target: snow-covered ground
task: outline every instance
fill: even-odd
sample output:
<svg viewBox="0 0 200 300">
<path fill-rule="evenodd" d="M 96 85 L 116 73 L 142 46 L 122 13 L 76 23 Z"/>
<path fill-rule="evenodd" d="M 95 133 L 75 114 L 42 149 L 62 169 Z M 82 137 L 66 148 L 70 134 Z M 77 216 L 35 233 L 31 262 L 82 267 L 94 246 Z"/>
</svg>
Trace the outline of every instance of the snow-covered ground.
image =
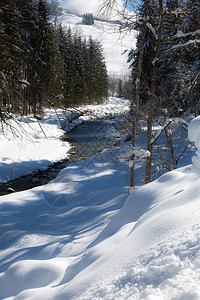
<svg viewBox="0 0 200 300">
<path fill-rule="evenodd" d="M 136 41 L 137 32 L 133 30 L 132 31 L 122 32 L 119 31 L 119 25 L 107 22 L 95 21 L 95 25 L 85 25 L 81 24 L 82 18 L 72 14 L 66 13 L 59 17 L 59 21 L 63 24 L 64 27 L 69 28 L 69 27 L 75 31 L 80 33 L 87 38 L 91 35 L 93 39 L 96 39 L 101 42 L 102 45 L 108 72 L 109 75 L 117 76 L 118 77 L 123 76 L 127 76 L 129 73 L 129 66 L 127 62 L 127 53 L 129 52 L 123 53 L 127 50 L 130 50 L 135 47 Z"/>
<path fill-rule="evenodd" d="M 184 300 L 200 300 L 200 246 L 199 242 L 200 194 L 200 172 L 194 166 L 189 165 L 168 173 L 151 183 L 138 188 L 129 196 L 129 174 L 128 159 L 130 152 L 130 144 L 126 142 L 123 146 L 103 151 L 100 155 L 77 163 L 70 164 L 66 169 L 62 170 L 58 177 L 47 185 L 23 192 L 1 197 L 0 206 L 0 250 L 0 299 L 54 300 L 89 299 L 99 299 Z M 199 118 L 191 122 L 189 136 L 198 146 L 200 142 L 199 127 Z"/>
<path fill-rule="evenodd" d="M 17 118 L 19 119 L 9 121 L 10 126 L 5 126 L 3 131 L 0 130 L 0 140 L 1 144 L 0 151 L 0 183 L 12 179 L 16 178 L 22 175 L 26 175 L 35 170 L 41 169 L 42 170 L 47 168 L 52 163 L 68 157 L 68 153 L 71 148 L 69 143 L 61 140 L 61 136 L 67 131 L 78 125 L 82 122 L 97 117 L 101 118 L 123 114 L 129 111 L 130 101 L 114 97 L 110 97 L 103 105 L 89 105 L 72 110 L 65 111 L 59 110 L 55 111 L 50 109 L 45 111 L 45 115 L 42 121 L 38 121 L 32 117 Z"/>
<path fill-rule="evenodd" d="M 199 232 L 200 206 L 200 119 L 196 118 L 189 126 L 189 138 L 196 143 L 198 151 L 192 159 L 193 163 L 166 174 L 149 184 L 139 187 L 129 195 L 129 160 L 131 152 L 130 143 L 125 143 L 121 146 L 105 150 L 98 156 L 69 165 L 49 184 L 26 191 L 0 197 L 0 299 L 9 300 L 102 300 L 200 300 L 200 236 Z M 58 110 L 59 120 L 51 109 L 47 111 L 44 120 L 39 123 L 32 118 L 18 120 L 18 129 L 27 137 L 22 140 L 17 137 L 13 140 L 11 132 L 7 128 L 1 136 L 0 161 L 0 175 L 2 180 L 28 172 L 65 157 L 70 147 L 67 142 L 62 142 L 59 138 L 67 129 L 95 116 L 102 117 L 112 114 L 116 115 L 128 110 L 128 102 L 111 98 L 108 103 L 101 106 L 87 107 L 87 115 L 79 117 L 76 111 L 64 113 Z M 110 59 L 109 72 L 113 72 L 112 67 L 116 63 L 116 70 L 124 71 L 124 65 L 116 55 L 113 64 Z M 181 165 L 187 164 L 191 154 L 188 150 Z M 74 24 L 76 18 L 72 15 L 70 23 Z M 109 48 L 109 36 L 104 45 Z M 138 177 L 141 165 L 136 166 Z M 78 117 L 74 122 L 70 122 L 75 116 Z M 90 27 L 82 26 L 84 31 Z M 106 58 L 109 65 L 109 53 Z"/>
<path fill-rule="evenodd" d="M 104 117 L 112 115 L 117 115 L 128 111 L 130 102 L 111 97 L 105 104 L 98 106 L 86 106 L 82 108 L 77 108 L 77 110 L 70 110 L 64 113 L 60 110 L 57 111 L 57 116 L 53 110 L 46 110 L 44 119 L 39 122 L 32 117 L 17 119 L 18 125 L 11 121 L 11 126 L 16 127 L 15 131 L 15 140 L 13 136 L 12 128 L 4 128 L 4 132 L 0 131 L 0 140 L 1 144 L 0 153 L 0 183 L 13 179 L 39 169 L 45 169 L 54 162 L 67 158 L 67 154 L 71 148 L 69 142 L 63 142 L 60 138 L 66 131 L 79 124 L 84 120 L 88 120 L 95 115 L 99 117 Z M 81 25 L 82 18 L 72 14 L 64 13 L 59 20 L 62 24 L 68 28 L 70 26 L 73 30 L 78 31 L 88 38 L 90 35 L 94 38 L 102 42 L 104 53 L 109 74 L 116 76 L 123 76 L 128 74 L 127 56 L 122 54 L 126 49 L 130 49 L 135 43 L 136 33 L 128 34 L 121 40 L 117 25 L 110 24 L 106 22 L 100 22 L 96 21 L 94 26 Z M 87 110 L 87 113 L 79 118 L 77 118 L 77 114 L 82 111 Z M 66 125 L 74 118 L 73 122 L 70 122 L 70 128 Z M 19 135 L 23 135 L 23 139 L 20 138 Z M 61 128 L 60 120 L 62 124 Z"/>
</svg>

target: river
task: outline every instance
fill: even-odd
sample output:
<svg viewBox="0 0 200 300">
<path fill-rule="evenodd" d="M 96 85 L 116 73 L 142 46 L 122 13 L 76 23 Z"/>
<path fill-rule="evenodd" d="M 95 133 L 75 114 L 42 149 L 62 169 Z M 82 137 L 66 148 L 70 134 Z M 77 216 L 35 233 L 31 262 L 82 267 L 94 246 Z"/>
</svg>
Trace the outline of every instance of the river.
<svg viewBox="0 0 200 300">
<path fill-rule="evenodd" d="M 37 172 L 33 172 L 29 175 L 22 176 L 13 180 L 0 185 L 0 195 L 8 194 L 14 192 L 26 190 L 34 187 L 46 184 L 57 176 L 60 171 L 67 166 L 71 162 L 77 161 L 91 157 L 98 154 L 106 148 L 108 148 L 120 143 L 121 138 L 127 131 L 127 124 L 130 124 L 127 114 L 109 119 L 105 119 L 101 120 L 97 119 L 90 121 L 86 121 L 62 136 L 62 139 L 70 142 L 72 146 L 72 150 L 70 152 L 70 159 L 65 159 L 54 164 L 50 166 L 45 171 L 38 170 Z"/>
</svg>

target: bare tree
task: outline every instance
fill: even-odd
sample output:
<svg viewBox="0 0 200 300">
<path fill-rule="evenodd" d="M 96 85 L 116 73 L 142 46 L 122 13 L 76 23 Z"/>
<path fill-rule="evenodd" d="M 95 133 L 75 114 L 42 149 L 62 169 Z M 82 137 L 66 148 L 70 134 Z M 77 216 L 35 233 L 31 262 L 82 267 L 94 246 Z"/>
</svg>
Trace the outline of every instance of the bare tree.
<svg viewBox="0 0 200 300">
<path fill-rule="evenodd" d="M 136 128 L 138 111 L 140 94 L 141 79 L 142 69 L 143 57 L 144 47 L 146 35 L 146 30 L 148 14 L 148 10 L 149 0 L 145 0 L 145 4 L 144 23 L 143 23 L 141 35 L 141 46 L 138 58 L 137 79 L 136 77 L 135 86 L 135 104 L 133 108 L 132 125 L 132 144 L 133 150 L 132 161 L 133 161 L 131 169 L 130 178 L 130 186 L 134 188 L 135 182 L 135 164 L 136 136 Z"/>
<path fill-rule="evenodd" d="M 147 141 L 147 150 L 149 151 L 149 155 L 147 157 L 146 166 L 146 170 L 145 183 L 149 183 L 151 180 L 151 172 L 152 154 L 152 150 L 153 146 L 152 141 L 152 133 L 153 117 L 153 113 L 155 94 L 156 90 L 157 80 L 158 65 L 160 52 L 161 42 L 163 32 L 164 16 L 163 4 L 163 0 L 159 0 L 159 24 L 156 43 L 155 56 L 153 62 L 152 78 L 151 82 L 150 93 L 149 103 L 148 116 L 148 120 Z"/>
</svg>

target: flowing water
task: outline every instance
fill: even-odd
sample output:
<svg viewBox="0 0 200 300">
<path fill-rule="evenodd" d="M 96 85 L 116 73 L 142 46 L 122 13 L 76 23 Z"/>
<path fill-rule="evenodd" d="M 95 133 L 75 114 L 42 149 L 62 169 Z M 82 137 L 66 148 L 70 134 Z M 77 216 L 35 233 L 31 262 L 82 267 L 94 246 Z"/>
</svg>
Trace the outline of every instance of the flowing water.
<svg viewBox="0 0 200 300">
<path fill-rule="evenodd" d="M 70 142 L 73 146 L 70 152 L 70 159 L 66 159 L 56 163 L 50 166 L 45 171 L 38 170 L 37 172 L 33 172 L 29 175 L 25 175 L 21 177 L 5 183 L 0 186 L 0 195 L 2 195 L 14 192 L 26 190 L 41 185 L 46 184 L 57 176 L 60 171 L 64 168 L 71 162 L 77 161 L 91 157 L 98 154 L 106 148 L 112 147 L 118 143 L 120 143 L 120 139 L 123 135 L 125 131 L 125 124 L 128 121 L 127 116 L 123 116 L 117 118 L 109 119 L 88 121 L 83 123 L 69 132 L 63 135 L 62 139 Z"/>
<path fill-rule="evenodd" d="M 118 123 L 114 120 L 106 120 L 100 121 L 94 120 L 96 121 L 89 121 L 82 124 L 78 127 L 74 129 L 70 132 L 65 134 L 64 138 L 72 143 L 75 149 L 71 157 L 72 161 L 77 161 L 81 159 L 86 159 L 92 156 L 96 155 L 106 148 L 113 146 L 119 141 L 121 136 L 120 127 Z"/>
</svg>

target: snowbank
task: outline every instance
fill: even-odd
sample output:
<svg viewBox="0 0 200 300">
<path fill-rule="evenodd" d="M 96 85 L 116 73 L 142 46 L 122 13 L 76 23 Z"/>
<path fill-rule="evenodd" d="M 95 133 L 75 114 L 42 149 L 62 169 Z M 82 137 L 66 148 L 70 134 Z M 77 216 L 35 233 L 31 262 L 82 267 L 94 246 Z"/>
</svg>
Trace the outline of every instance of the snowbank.
<svg viewBox="0 0 200 300">
<path fill-rule="evenodd" d="M 61 136 L 66 132 L 85 121 L 97 118 L 103 118 L 121 115 L 127 113 L 130 109 L 130 101 L 121 99 L 116 97 L 110 97 L 103 105 L 88 105 L 74 109 L 70 109 L 66 111 L 59 109 L 55 112 L 54 110 L 50 109 L 45 110 L 45 115 L 43 120 L 39 121 L 32 117 L 17 118 L 16 122 L 12 120 L 10 122 L 10 126 L 4 126 L 4 131 L 0 130 L 0 139 L 1 143 L 0 154 L 0 182 L 7 181 L 30 173 L 35 170 L 39 169 L 43 170 L 53 163 L 68 157 L 68 153 L 71 148 L 69 143 L 61 140 Z"/>
<path fill-rule="evenodd" d="M 200 246 L 199 242 L 200 196 L 199 190 L 200 180 L 199 174 L 193 172 L 190 165 L 168 173 L 151 183 L 140 187 L 128 196 L 129 173 L 128 160 L 130 153 L 130 144 L 126 143 L 122 146 L 104 151 L 98 156 L 76 163 L 70 164 L 67 168 L 62 170 L 57 178 L 48 184 L 31 190 L 1 197 L 0 208 L 0 299 L 41 300 L 120 300 L 124 299 L 141 300 L 200 300 Z"/>
<path fill-rule="evenodd" d="M 30 116 L 16 119 L 16 121 L 10 119 L 9 126 L 4 126 L 4 130 L 0 130 L 0 139 L 1 143 L 0 154 L 0 182 L 7 181 L 21 176 L 22 175 L 30 174 L 32 171 L 40 169 L 43 170 L 53 163 L 67 157 L 67 153 L 71 147 L 69 143 L 61 140 L 60 137 L 65 133 L 61 126 L 59 119 L 63 122 L 66 121 L 66 115 L 60 110 L 57 111 L 57 116 L 54 110 L 46 110 L 44 119 L 41 122 Z"/>
<path fill-rule="evenodd" d="M 196 151 L 196 155 L 193 157 L 192 158 L 193 166 L 194 170 L 198 173 L 200 173 L 200 116 L 199 116 L 195 118 L 189 123 L 188 132 L 188 136 L 190 140 L 190 141 L 194 142 L 195 145 L 197 149 Z"/>
</svg>

